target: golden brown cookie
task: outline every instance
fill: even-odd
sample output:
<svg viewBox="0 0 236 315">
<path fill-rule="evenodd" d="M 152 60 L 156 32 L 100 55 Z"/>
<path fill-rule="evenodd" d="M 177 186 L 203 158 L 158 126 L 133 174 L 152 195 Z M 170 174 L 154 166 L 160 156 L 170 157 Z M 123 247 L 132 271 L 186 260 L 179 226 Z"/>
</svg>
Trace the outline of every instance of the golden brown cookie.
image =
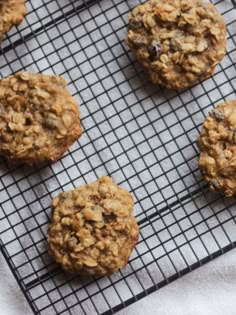
<svg viewBox="0 0 236 315">
<path fill-rule="evenodd" d="M 172 89 L 180 89 L 187 88 L 213 75 L 215 67 L 222 59 L 226 52 L 226 28 L 223 17 L 219 13 L 213 4 L 200 0 L 151 0 L 136 7 L 129 15 L 129 25 L 128 36 L 126 40 L 127 44 L 135 54 L 139 62 L 147 71 L 152 82 Z"/>
<path fill-rule="evenodd" d="M 22 21 L 26 13 L 26 7 L 25 0 L 2 0 L 0 3 L 0 17 L 1 15 L 0 22 L 0 41 L 2 41 L 2 39 L 5 33 L 7 33 L 15 24 L 15 26 L 19 25 Z"/>
<path fill-rule="evenodd" d="M 66 82 L 62 77 L 37 74 L 32 74 L 25 72 L 19 72 L 0 81 L 0 154 L 15 162 L 29 164 L 29 165 L 58 160 L 64 153 L 81 135 L 82 131 L 79 116 L 79 106 L 75 100 L 66 89 Z"/>
<path fill-rule="evenodd" d="M 129 192 L 115 184 L 110 177 L 102 177 L 92 184 L 84 185 L 77 189 L 62 193 L 52 201 L 52 222 L 49 228 L 48 233 L 49 252 L 62 267 L 66 271 L 83 275 L 109 275 L 126 265 L 134 247 L 137 242 L 139 233 L 139 229 L 135 218 L 131 215 L 134 205 L 133 199 Z"/>
<path fill-rule="evenodd" d="M 216 109 L 212 110 L 204 122 L 198 143 L 200 150 L 199 166 L 205 179 L 209 184 L 211 190 L 222 192 L 225 196 L 230 197 L 236 194 L 236 99 L 219 105 Z"/>
</svg>

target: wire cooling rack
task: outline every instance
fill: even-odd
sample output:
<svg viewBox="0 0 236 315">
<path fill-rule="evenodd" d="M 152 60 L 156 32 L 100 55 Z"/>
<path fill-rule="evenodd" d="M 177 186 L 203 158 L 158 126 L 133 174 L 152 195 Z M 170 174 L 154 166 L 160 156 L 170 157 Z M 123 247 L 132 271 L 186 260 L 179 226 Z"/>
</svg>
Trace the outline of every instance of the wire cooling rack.
<svg viewBox="0 0 236 315">
<path fill-rule="evenodd" d="M 112 314 L 231 249 L 236 245 L 236 216 L 234 199 L 223 199 L 218 195 L 210 193 L 202 180 L 197 164 L 198 151 L 196 143 L 204 118 L 211 108 L 224 100 L 235 99 L 236 67 L 236 10 L 231 0 L 213 1 L 226 19 L 228 32 L 228 53 L 212 78 L 184 92 L 177 93 L 159 89 L 148 82 L 141 68 L 123 41 L 127 31 L 127 14 L 135 6 L 139 4 L 139 0 L 92 0 L 88 1 L 74 0 L 32 0 L 27 2 L 28 14 L 23 24 L 10 32 L 3 43 L 0 58 L 2 77 L 23 69 L 28 71 L 61 74 L 68 80 L 70 92 L 80 101 L 84 133 L 79 142 L 74 144 L 59 162 L 40 168 L 10 168 L 2 159 L 0 170 L 0 214 L 1 250 L 35 314 Z M 49 205 L 52 198 L 60 192 L 95 180 L 98 176 L 109 174 L 116 182 L 132 192 L 136 200 L 135 213 L 140 226 L 140 239 L 127 267 L 109 277 L 97 278 L 85 278 L 68 276 L 52 260 L 47 253 L 46 235 L 51 211 Z"/>
</svg>

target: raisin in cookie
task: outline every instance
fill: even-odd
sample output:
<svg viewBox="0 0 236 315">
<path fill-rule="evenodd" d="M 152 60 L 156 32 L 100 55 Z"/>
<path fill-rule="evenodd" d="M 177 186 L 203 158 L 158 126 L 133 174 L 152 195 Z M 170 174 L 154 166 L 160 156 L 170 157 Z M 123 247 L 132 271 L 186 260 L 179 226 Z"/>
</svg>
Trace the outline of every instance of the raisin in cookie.
<svg viewBox="0 0 236 315">
<path fill-rule="evenodd" d="M 139 229 L 135 218 L 131 215 L 134 205 L 133 198 L 128 192 L 112 182 L 112 179 L 108 177 L 102 177 L 95 182 L 67 192 L 62 193 L 52 201 L 52 222 L 49 228 L 48 234 L 49 252 L 62 267 L 66 271 L 83 275 L 107 275 L 111 274 L 127 264 L 128 259 L 138 239 Z"/>
<path fill-rule="evenodd" d="M 66 82 L 62 77 L 37 74 L 32 74 L 25 72 L 19 72 L 0 81 L 0 154 L 15 162 L 28 164 L 30 165 L 49 161 L 53 162 L 60 158 L 73 142 L 81 136 L 82 131 L 79 116 L 79 107 L 75 100 L 66 89 Z"/>
<path fill-rule="evenodd" d="M 0 22 L 0 41 L 2 41 L 4 34 L 8 32 L 15 24 L 15 26 L 19 25 L 22 21 L 26 13 L 26 7 L 25 0 L 2 0 L 0 3 L 0 17 L 1 15 Z"/>
<path fill-rule="evenodd" d="M 223 17 L 219 14 L 214 5 L 200 0 L 151 0 L 136 7 L 129 15 L 129 25 L 128 36 L 126 40 L 128 45 L 136 55 L 138 60 L 148 72 L 151 81 L 156 84 L 159 84 L 167 88 L 178 89 L 187 88 L 213 75 L 215 67 L 222 59 L 226 52 L 226 28 Z"/>
<path fill-rule="evenodd" d="M 228 101 L 228 102 L 221 104 L 215 109 L 211 111 L 204 123 L 198 143 L 200 150 L 199 166 L 205 179 L 209 184 L 211 191 L 219 191 L 228 197 L 236 195 L 236 101 Z"/>
</svg>

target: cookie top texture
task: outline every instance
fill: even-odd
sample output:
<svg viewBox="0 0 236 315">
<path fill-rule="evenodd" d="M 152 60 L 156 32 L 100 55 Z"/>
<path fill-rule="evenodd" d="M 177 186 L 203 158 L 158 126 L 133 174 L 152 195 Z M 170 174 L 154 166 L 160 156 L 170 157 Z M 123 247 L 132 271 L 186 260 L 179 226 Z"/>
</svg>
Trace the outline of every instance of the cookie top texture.
<svg viewBox="0 0 236 315">
<path fill-rule="evenodd" d="M 226 28 L 224 20 L 213 4 L 200 0 L 152 0 L 136 7 L 129 15 L 129 23 L 128 34 L 126 42 L 131 49 L 135 54 L 138 60 L 148 73 L 150 80 L 154 83 L 170 89 L 182 89 L 190 87 L 195 84 L 208 78 L 214 74 L 214 70 L 216 66 L 222 59 L 226 52 Z"/>
<path fill-rule="evenodd" d="M 216 109 L 212 110 L 204 123 L 198 142 L 200 150 L 199 166 L 202 172 L 204 178 L 209 184 L 210 190 L 220 192 L 227 197 L 230 197 L 236 195 L 236 100 L 231 101 L 219 105 Z"/>
<path fill-rule="evenodd" d="M 79 106 L 75 100 L 66 89 L 66 82 L 62 77 L 39 74 L 32 74 L 25 72 L 19 72 L 0 81 L 0 155 L 4 156 L 9 160 L 22 164 L 29 164 L 29 165 L 47 162 L 53 162 L 59 159 L 64 153 L 82 134 L 82 130 L 79 117 L 80 113 Z"/>
<path fill-rule="evenodd" d="M 23 19 L 26 14 L 26 7 L 25 0 L 1 0 L 0 5 L 0 17 L 1 15 L 0 22 L 0 41 L 2 41 L 4 34 L 8 32 L 14 26 L 18 26 L 23 20 Z"/>
<path fill-rule="evenodd" d="M 54 257 L 57 262 L 61 264 L 64 270 L 72 273 L 84 275 L 98 275 L 102 276 L 111 274 L 126 265 L 134 247 L 138 241 L 139 229 L 136 220 L 131 214 L 134 206 L 133 198 L 129 192 L 115 184 L 110 177 L 105 176 L 90 184 L 84 185 L 76 189 L 62 193 L 52 201 L 52 221 L 48 233 L 49 253 Z"/>
</svg>

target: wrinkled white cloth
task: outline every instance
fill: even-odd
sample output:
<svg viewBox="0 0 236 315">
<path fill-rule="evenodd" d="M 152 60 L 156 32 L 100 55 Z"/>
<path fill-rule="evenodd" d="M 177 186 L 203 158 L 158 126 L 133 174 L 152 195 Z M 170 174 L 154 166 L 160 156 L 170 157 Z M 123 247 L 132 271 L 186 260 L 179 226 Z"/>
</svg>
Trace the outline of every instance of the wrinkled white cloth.
<svg viewBox="0 0 236 315">
<path fill-rule="evenodd" d="M 165 315 L 236 315 L 236 300 L 235 296 L 236 288 L 236 249 L 218 258 L 158 291 L 150 295 L 121 311 L 116 314 L 122 315 L 154 315 L 158 314 Z M 11 273 L 1 254 L 0 257 L 0 277 L 1 281 L 0 300 L 0 315 L 31 315 L 33 314 Z"/>
</svg>

